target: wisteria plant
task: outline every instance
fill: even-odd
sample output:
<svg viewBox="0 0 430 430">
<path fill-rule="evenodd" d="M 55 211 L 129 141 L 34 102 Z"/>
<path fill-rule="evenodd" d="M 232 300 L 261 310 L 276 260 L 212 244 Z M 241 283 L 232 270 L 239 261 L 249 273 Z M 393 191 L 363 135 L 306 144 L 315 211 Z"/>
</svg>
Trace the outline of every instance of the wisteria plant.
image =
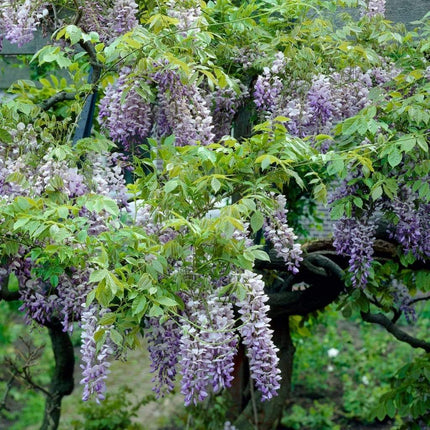
<svg viewBox="0 0 430 430">
<path fill-rule="evenodd" d="M 252 422 L 260 429 L 274 428 L 290 390 L 293 353 L 289 322 L 291 316 L 305 316 L 337 300 L 346 315 L 358 310 L 366 321 L 382 325 L 399 340 L 425 351 L 427 363 L 430 343 L 410 336 L 396 324 L 403 313 L 410 322 L 415 319 L 414 304 L 430 298 L 430 200 L 428 144 L 430 66 L 428 62 L 430 23 L 425 17 L 413 33 L 384 19 L 385 1 L 195 1 L 9 1 L 0 3 L 0 38 L 22 46 L 40 31 L 50 32 L 53 41 L 35 54 L 31 62 L 44 70 L 38 81 L 14 82 L 0 110 L 0 299 L 19 300 L 27 322 L 48 328 L 55 356 L 55 374 L 49 390 L 42 429 L 58 428 L 62 397 L 72 392 L 74 356 L 69 334 L 78 327 L 81 332 L 83 401 L 103 402 L 108 386 L 110 360 L 123 358 L 146 337 L 156 397 L 165 396 L 178 384 L 186 405 L 200 404 L 228 389 L 236 395 L 236 412 L 225 418 L 227 428 L 248 429 Z M 405 385 L 395 383 L 398 397 L 386 396 L 377 417 L 400 415 L 418 422 L 428 421 L 429 397 L 418 396 L 414 408 L 404 408 L 408 400 Z M 318 241 L 308 226 L 322 224 L 316 205 L 328 203 L 334 228 Z M 359 18 L 338 20 L 337 9 L 346 6 L 356 8 Z"/>
</svg>

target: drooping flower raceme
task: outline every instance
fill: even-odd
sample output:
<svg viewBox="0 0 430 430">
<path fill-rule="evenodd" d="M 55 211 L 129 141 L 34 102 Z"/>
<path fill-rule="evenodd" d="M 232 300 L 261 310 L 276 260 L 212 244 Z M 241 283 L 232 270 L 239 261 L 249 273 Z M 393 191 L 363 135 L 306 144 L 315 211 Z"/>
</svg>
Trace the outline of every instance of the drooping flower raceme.
<svg viewBox="0 0 430 430">
<path fill-rule="evenodd" d="M 311 88 L 309 90 L 307 95 L 310 114 L 310 121 L 316 123 L 319 127 L 323 127 L 320 131 L 324 130 L 324 126 L 331 126 L 330 120 L 333 116 L 332 95 L 331 85 L 328 77 L 323 75 L 319 75 L 314 77 Z"/>
<path fill-rule="evenodd" d="M 138 23 L 137 17 L 138 7 L 134 0 L 114 0 L 113 2 L 108 0 L 100 0 L 96 2 L 88 1 L 83 1 L 79 8 L 81 13 L 81 17 L 78 25 L 86 32 L 98 32 L 101 42 L 110 43 L 117 37 L 122 35 L 136 27 Z"/>
<path fill-rule="evenodd" d="M 247 89 L 241 88 L 242 92 L 238 94 L 231 88 L 225 87 L 227 88 L 219 88 L 211 95 L 211 99 L 209 102 L 212 108 L 212 113 L 215 137 L 217 140 L 226 135 L 230 134 L 233 121 L 238 108 L 242 102 L 242 101 L 248 94 Z"/>
<path fill-rule="evenodd" d="M 351 281 L 353 286 L 364 288 L 367 284 L 374 252 L 373 247 L 375 236 L 376 227 L 374 223 L 368 220 L 362 219 L 341 217 L 334 225 L 334 239 L 333 244 L 338 254 L 349 256 L 349 271 L 352 275 Z"/>
<path fill-rule="evenodd" d="M 178 73 L 173 70 L 162 70 L 153 74 L 152 79 L 158 90 L 155 117 L 155 135 L 160 137 L 174 134 L 176 138 L 176 145 L 180 146 L 189 145 L 195 145 L 198 141 L 203 145 L 208 145 L 214 140 L 212 115 L 200 88 L 195 84 L 186 84 L 182 82 Z"/>
<path fill-rule="evenodd" d="M 168 9 L 167 11 L 167 15 L 178 20 L 177 26 L 183 36 L 186 37 L 189 32 L 199 32 L 198 23 L 202 13 L 200 5 L 198 1 L 194 0 L 183 1 L 179 2 L 172 0 L 168 0 L 167 5 Z"/>
<path fill-rule="evenodd" d="M 80 382 L 84 386 L 82 399 L 87 402 L 94 394 L 98 403 L 105 399 L 106 385 L 105 381 L 110 372 L 109 368 L 110 364 L 108 360 L 113 353 L 113 349 L 110 343 L 109 332 L 110 326 L 104 326 L 105 332 L 105 341 L 97 353 L 97 347 L 94 335 L 100 328 L 97 323 L 99 318 L 109 311 L 105 309 L 100 310 L 98 305 L 93 304 L 82 311 L 82 331 L 81 335 L 82 343 L 81 347 L 82 361 L 81 367 L 83 377 Z"/>
<path fill-rule="evenodd" d="M 397 198 L 389 202 L 388 206 L 397 217 L 397 222 L 393 228 L 392 237 L 399 242 L 402 247 L 405 254 L 410 252 L 417 258 L 423 260 L 430 258 L 430 205 L 420 202 L 418 205 L 419 196 L 410 190 L 403 189 Z"/>
<path fill-rule="evenodd" d="M 279 359 L 277 356 L 278 349 L 274 344 L 272 339 L 273 331 L 270 327 L 270 320 L 267 315 L 269 310 L 269 306 L 265 304 L 268 300 L 268 296 L 264 293 L 264 282 L 261 276 L 247 270 L 243 273 L 237 276 L 237 281 L 247 289 L 247 294 L 244 299 L 236 303 L 239 309 L 240 317 L 242 324 L 239 329 L 249 362 L 250 374 L 257 388 L 262 393 L 262 400 L 268 400 L 275 396 L 280 386 L 281 375 L 278 366 Z"/>
<path fill-rule="evenodd" d="M 4 32 L 4 37 L 12 43 L 21 46 L 33 40 L 35 32 L 41 21 L 48 13 L 45 2 L 38 0 L 24 0 L 24 2 L 20 2 L 15 0 L 5 0 L 0 3 L 0 16 L 1 20 L 0 27 L 0 33 Z"/>
<path fill-rule="evenodd" d="M 161 323 L 159 318 L 149 318 L 146 322 L 147 329 L 146 336 L 148 343 L 148 349 L 151 361 L 151 371 L 154 375 L 152 382 L 155 384 L 153 390 L 156 394 L 157 398 L 164 395 L 173 390 L 177 371 L 177 366 L 180 348 L 181 328 L 176 320 L 172 318 Z"/>
<path fill-rule="evenodd" d="M 101 100 L 99 106 L 99 120 L 101 125 L 108 130 L 110 138 L 114 141 L 123 145 L 127 150 L 130 149 L 130 144 L 134 142 L 140 143 L 144 138 L 148 136 L 152 126 L 152 113 L 150 103 L 142 98 L 138 91 L 139 83 L 137 79 L 131 77 L 131 69 L 125 66 L 120 72 L 118 79 L 114 83 L 107 86 L 104 97 Z M 124 98 L 125 91 L 127 92 Z"/>
<path fill-rule="evenodd" d="M 301 257 L 302 251 L 300 244 L 296 243 L 297 238 L 292 228 L 288 226 L 286 204 L 286 200 L 283 195 L 279 195 L 276 197 L 278 205 L 273 215 L 265 220 L 263 227 L 263 230 L 266 240 L 272 244 L 277 256 L 283 259 L 287 266 L 288 270 L 295 274 L 298 273 L 298 267 L 303 258 Z"/>
<path fill-rule="evenodd" d="M 234 332 L 234 316 L 231 302 L 219 297 L 215 291 L 208 296 L 205 304 L 201 298 L 195 300 L 191 299 L 186 300 L 185 318 L 181 321 L 183 333 L 180 340 L 181 368 L 182 379 L 181 384 L 181 392 L 185 398 L 185 405 L 202 401 L 208 396 L 210 390 L 217 392 L 230 385 L 233 378 L 232 374 L 234 365 L 233 361 L 238 341 L 237 336 Z"/>
<path fill-rule="evenodd" d="M 109 13 L 108 20 L 110 33 L 113 37 L 120 36 L 131 30 L 137 26 L 138 22 L 137 17 L 138 7 L 137 3 L 133 0 L 115 0 L 111 9 Z"/>
</svg>

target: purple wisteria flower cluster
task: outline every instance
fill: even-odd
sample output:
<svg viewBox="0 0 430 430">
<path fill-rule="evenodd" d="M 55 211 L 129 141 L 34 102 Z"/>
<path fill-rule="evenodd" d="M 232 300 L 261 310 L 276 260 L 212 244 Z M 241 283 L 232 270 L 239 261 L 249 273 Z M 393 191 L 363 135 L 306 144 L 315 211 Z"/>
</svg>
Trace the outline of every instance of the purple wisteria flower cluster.
<svg viewBox="0 0 430 430">
<path fill-rule="evenodd" d="M 130 210 L 130 214 L 133 219 L 135 225 L 143 227 L 145 230 L 147 235 L 156 237 L 160 244 L 165 244 L 174 239 L 178 235 L 177 231 L 164 225 L 161 219 L 163 215 L 154 210 L 149 204 L 140 204 L 134 205 L 134 210 Z"/>
<path fill-rule="evenodd" d="M 106 385 L 106 380 L 109 373 L 110 362 L 108 360 L 114 353 L 109 336 L 110 326 L 104 326 L 105 334 L 104 341 L 99 350 L 97 350 L 97 345 L 95 339 L 95 333 L 102 328 L 98 325 L 98 320 L 109 310 L 105 309 L 100 309 L 98 305 L 93 304 L 83 310 L 81 319 L 82 329 L 81 337 L 82 341 L 81 349 L 82 361 L 81 367 L 83 377 L 80 382 L 84 386 L 82 399 L 86 401 L 95 396 L 98 403 L 105 399 Z"/>
<path fill-rule="evenodd" d="M 152 126 L 152 114 L 151 105 L 138 94 L 139 85 L 139 77 L 132 77 L 131 70 L 129 67 L 125 67 L 120 71 L 118 79 L 114 83 L 107 86 L 104 97 L 100 100 L 99 109 L 99 121 L 102 127 L 108 130 L 110 138 L 114 141 L 124 146 L 125 150 L 129 150 L 131 142 L 140 143 L 148 136 Z"/>
<path fill-rule="evenodd" d="M 284 71 L 286 64 L 284 55 L 282 52 L 278 52 L 272 64 L 272 67 L 265 67 L 263 70 L 263 74 L 258 76 L 254 89 L 254 103 L 259 111 L 264 111 L 270 114 L 275 111 L 280 102 L 279 100 L 284 87 L 284 85 L 279 75 Z"/>
<path fill-rule="evenodd" d="M 353 286 L 364 288 L 367 284 L 373 258 L 373 246 L 375 238 L 376 225 L 367 219 L 350 218 L 342 217 L 334 225 L 334 239 L 333 244 L 338 254 L 349 256 L 349 271 L 352 275 L 351 281 Z"/>
<path fill-rule="evenodd" d="M 127 207 L 128 203 L 128 194 L 124 173 L 125 164 L 119 153 L 106 153 L 102 154 L 90 154 L 87 159 L 91 161 L 92 168 L 91 189 L 98 194 L 106 196 L 113 199 L 122 206 Z"/>
<path fill-rule="evenodd" d="M 416 322 L 417 316 L 415 308 L 412 301 L 412 298 L 407 288 L 404 284 L 394 278 L 391 285 L 391 292 L 393 296 L 394 302 L 398 305 L 399 309 L 405 316 L 407 322 L 410 323 Z"/>
<path fill-rule="evenodd" d="M 120 36 L 135 28 L 138 24 L 137 14 L 138 12 L 138 7 L 137 3 L 133 0 L 114 0 L 112 7 L 109 11 L 108 20 L 110 33 L 115 37 Z"/>
<path fill-rule="evenodd" d="M 237 276 L 238 282 L 244 286 L 247 290 L 247 294 L 244 299 L 236 303 L 239 309 L 240 318 L 242 323 L 239 329 L 242 341 L 246 348 L 246 353 L 249 360 L 250 374 L 257 388 L 262 393 L 262 400 L 268 400 L 275 396 L 280 386 L 281 375 L 278 366 L 279 359 L 277 356 L 278 349 L 274 344 L 272 339 L 273 331 L 270 327 L 270 321 L 267 315 L 270 306 L 266 305 L 268 298 L 264 291 L 264 282 L 261 276 L 247 270 Z"/>
<path fill-rule="evenodd" d="M 185 405 L 196 404 L 202 401 L 212 392 L 216 393 L 230 386 L 233 378 L 234 358 L 237 349 L 238 337 L 234 330 L 234 318 L 232 302 L 220 297 L 216 291 L 194 299 L 183 294 L 185 308 L 178 316 L 166 320 L 151 318 L 147 320 L 147 331 L 146 335 L 151 361 L 151 371 L 156 374 L 152 380 L 155 384 L 153 389 L 158 396 L 162 396 L 173 390 L 178 366 L 182 375 L 181 384 L 181 392 L 184 396 Z"/>
<path fill-rule="evenodd" d="M 199 142 L 203 145 L 208 145 L 214 140 L 212 115 L 200 88 L 195 84 L 183 84 L 179 75 L 176 71 L 168 70 L 162 70 L 153 74 L 152 79 L 157 88 L 157 101 L 155 109 L 155 122 L 154 129 L 155 135 L 159 137 L 174 134 L 176 138 L 176 143 L 178 146 L 189 145 L 193 145 Z"/>
<path fill-rule="evenodd" d="M 23 261 L 13 261 L 10 270 L 14 272 L 20 282 L 20 299 L 23 303 L 19 310 L 25 312 L 25 319 L 27 324 L 31 324 L 34 321 L 43 325 L 55 318 L 59 320 L 63 326 L 63 331 L 73 332 L 73 322 L 80 320 L 83 306 L 87 295 L 91 288 L 88 281 L 89 276 L 87 271 L 73 269 L 71 274 L 63 274 L 59 276 L 58 285 L 55 287 L 48 281 L 32 277 L 31 272 L 32 265 L 31 260 L 27 258 Z"/>
<path fill-rule="evenodd" d="M 208 295 L 206 300 L 189 298 L 186 302 L 185 317 L 181 322 L 183 332 L 180 341 L 180 361 L 182 378 L 181 385 L 181 391 L 185 399 L 185 405 L 196 404 L 206 398 L 209 394 L 209 389 L 216 393 L 225 388 L 230 386 L 233 378 L 234 358 L 238 342 L 238 338 L 234 331 L 234 316 L 231 302 L 219 297 L 217 292 Z"/>
<path fill-rule="evenodd" d="M 240 94 L 236 93 L 236 91 L 231 88 L 228 87 L 224 88 L 218 88 L 215 93 L 211 93 L 211 99 L 209 103 L 211 107 L 212 114 L 215 138 L 217 140 L 226 135 L 230 135 L 233 121 L 237 111 L 244 99 L 248 96 L 248 92 L 245 88 L 241 88 Z"/>
<path fill-rule="evenodd" d="M 376 86 L 382 86 L 399 74 L 399 70 L 388 61 L 381 57 L 381 65 L 365 72 L 358 67 L 346 67 L 342 70 L 316 74 L 309 83 L 304 81 L 287 78 L 285 69 L 286 63 L 282 53 L 278 53 L 271 67 L 264 68 L 262 74 L 258 76 L 254 88 L 253 99 L 262 119 L 273 118 L 280 116 L 287 117 L 286 127 L 291 134 L 300 137 L 329 133 L 333 125 L 356 114 L 370 103 L 369 96 L 370 89 Z M 283 89 L 288 87 L 288 91 Z M 324 148 L 323 152 L 328 149 Z"/>
<path fill-rule="evenodd" d="M 149 318 L 146 322 L 147 331 L 146 336 L 151 363 L 151 372 L 155 374 L 152 380 L 154 384 L 153 390 L 156 394 L 157 398 L 170 392 L 174 389 L 180 349 L 180 342 L 182 331 L 177 319 L 171 318 L 165 321 L 161 322 L 159 318 Z"/>
<path fill-rule="evenodd" d="M 386 0 L 367 0 L 367 4 L 365 8 L 362 11 L 362 16 L 365 15 L 372 17 L 379 15 L 384 16 L 385 12 Z"/>
<path fill-rule="evenodd" d="M 32 189 L 35 195 L 41 195 L 48 190 L 53 189 L 52 182 L 55 178 L 60 178 L 62 186 L 58 191 L 61 191 L 67 194 L 71 198 L 80 196 L 84 194 L 88 191 L 83 175 L 79 173 L 77 167 L 69 167 L 65 161 L 57 161 L 51 158 L 48 153 L 41 161 L 40 165 L 38 165 L 34 174 L 35 178 Z"/>
<path fill-rule="evenodd" d="M 102 0 L 97 2 L 87 1 L 82 2 L 80 6 L 81 17 L 78 25 L 82 27 L 87 33 L 92 32 L 98 33 L 101 41 L 108 43 L 112 42 L 115 38 L 122 35 L 136 27 L 138 24 L 137 16 L 138 10 L 138 4 L 133 0 L 114 0 L 113 2 L 108 0 Z"/>
<path fill-rule="evenodd" d="M 238 331 L 246 348 L 246 353 L 249 359 L 251 376 L 262 395 L 262 400 L 267 400 L 276 395 L 280 385 L 280 372 L 277 367 L 278 363 L 277 350 L 272 339 L 273 332 L 270 327 L 270 321 L 267 315 L 269 308 L 266 304 L 268 298 L 264 291 L 264 283 L 261 276 L 250 271 L 246 271 L 241 274 L 234 274 L 217 281 L 212 292 L 201 292 L 197 295 L 181 294 L 185 307 L 174 317 L 168 319 L 149 318 L 146 324 L 147 331 L 146 335 L 151 361 L 151 371 L 155 374 L 153 380 L 155 384 L 153 389 L 159 397 L 173 390 L 177 369 L 181 375 L 181 392 L 184 396 L 185 405 L 196 404 L 207 398 L 210 393 L 216 393 L 231 386 L 233 380 L 234 358 L 237 352 L 239 337 L 235 329 L 235 318 L 232 305 L 237 306 L 241 322 Z M 220 290 L 225 284 L 232 282 L 241 284 L 247 293 L 242 300 L 221 296 Z"/>
<path fill-rule="evenodd" d="M 180 31 L 182 36 L 186 37 L 190 32 L 192 33 L 200 31 L 198 27 L 198 24 L 202 14 L 201 8 L 199 2 L 195 0 L 191 0 L 178 2 L 174 0 L 168 0 L 166 4 L 167 8 L 167 15 L 177 20 L 177 27 Z"/>
<path fill-rule="evenodd" d="M 430 205 L 419 201 L 418 195 L 404 188 L 402 189 L 397 198 L 388 203 L 388 209 L 392 211 L 397 217 L 397 222 L 390 231 L 391 235 L 402 247 L 405 254 L 411 252 L 417 259 L 425 260 L 430 258 Z"/>
<path fill-rule="evenodd" d="M 285 196 L 281 195 L 276 195 L 277 207 L 274 212 L 273 215 L 266 219 L 263 228 L 264 238 L 272 244 L 277 256 L 283 259 L 288 269 L 294 274 L 298 273 L 300 263 L 303 259 L 302 256 L 302 250 L 300 244 L 296 243 L 297 237 L 294 233 L 293 229 L 289 227 L 286 215 L 287 213 Z"/>
<path fill-rule="evenodd" d="M 12 0 L 3 0 L 0 4 L 0 40 L 5 39 L 14 44 L 21 46 L 33 40 L 34 34 L 44 17 L 48 16 L 47 2 L 36 0 L 26 0 L 22 1 Z M 1 41 L 0 48 L 1 50 Z"/>
<path fill-rule="evenodd" d="M 108 130 L 111 138 L 126 148 L 133 142 L 141 142 L 145 137 L 154 136 L 158 138 L 175 134 L 177 146 L 200 143 L 204 145 L 212 143 L 214 139 L 212 114 L 201 89 L 195 84 L 186 84 L 182 82 L 178 73 L 172 69 L 160 70 L 138 78 L 146 80 L 148 85 L 153 87 L 155 100 L 151 103 L 143 98 L 138 93 L 139 82 L 137 78 L 129 79 L 131 70 L 127 67 L 122 70 L 118 79 L 114 84 L 107 87 L 105 94 L 100 103 L 99 120 L 102 126 Z"/>
</svg>

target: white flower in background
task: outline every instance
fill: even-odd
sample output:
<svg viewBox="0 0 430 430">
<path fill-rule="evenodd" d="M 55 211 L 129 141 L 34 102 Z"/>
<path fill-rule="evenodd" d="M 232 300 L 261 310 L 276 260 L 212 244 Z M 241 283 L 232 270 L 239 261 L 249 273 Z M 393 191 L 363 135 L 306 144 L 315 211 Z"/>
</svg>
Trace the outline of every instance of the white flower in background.
<svg viewBox="0 0 430 430">
<path fill-rule="evenodd" d="M 361 378 L 361 382 L 365 385 L 369 385 L 369 378 L 365 375 Z"/>
<path fill-rule="evenodd" d="M 330 358 L 334 358 L 335 357 L 339 354 L 339 350 L 335 348 L 330 348 L 328 351 L 328 355 Z"/>
</svg>

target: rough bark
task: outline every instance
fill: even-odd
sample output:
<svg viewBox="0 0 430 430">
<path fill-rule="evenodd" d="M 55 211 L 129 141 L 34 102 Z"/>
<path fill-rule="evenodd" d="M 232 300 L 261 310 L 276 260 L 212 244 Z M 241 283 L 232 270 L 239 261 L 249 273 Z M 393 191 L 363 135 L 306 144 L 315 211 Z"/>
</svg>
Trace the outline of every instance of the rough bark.
<svg viewBox="0 0 430 430">
<path fill-rule="evenodd" d="M 54 372 L 52 376 L 49 390 L 49 394 L 46 399 L 44 417 L 40 430 L 55 430 L 58 428 L 61 412 L 61 403 L 64 396 L 72 393 L 74 386 L 74 381 L 73 376 L 75 360 L 73 346 L 69 334 L 63 331 L 61 323 L 56 322 L 51 324 L 48 328 L 54 354 L 55 364 Z"/>
</svg>

